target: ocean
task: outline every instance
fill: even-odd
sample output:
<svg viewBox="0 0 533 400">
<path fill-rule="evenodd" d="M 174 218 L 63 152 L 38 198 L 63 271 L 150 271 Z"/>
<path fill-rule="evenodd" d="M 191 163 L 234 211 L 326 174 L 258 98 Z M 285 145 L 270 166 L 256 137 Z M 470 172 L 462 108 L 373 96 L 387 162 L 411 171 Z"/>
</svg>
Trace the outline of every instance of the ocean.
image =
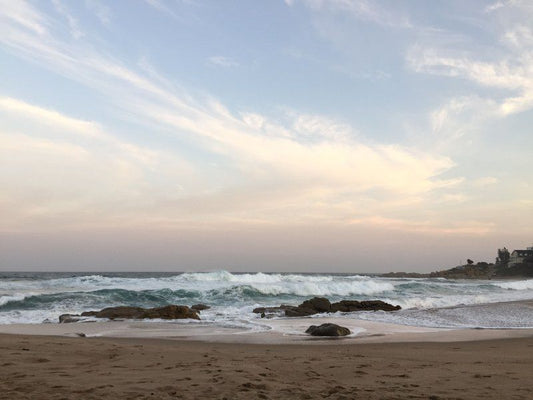
<svg viewBox="0 0 533 400">
<path fill-rule="evenodd" d="M 0 273 L 0 324 L 58 322 L 59 315 L 66 313 L 74 314 L 114 306 L 130 306 L 155 307 L 170 304 L 190 305 L 201 303 L 209 305 L 210 309 L 201 312 L 201 321 L 181 320 L 171 323 L 186 324 L 197 324 L 257 330 L 267 329 L 258 315 L 251 312 L 255 307 L 285 304 L 296 305 L 314 296 L 327 297 L 332 302 L 344 299 L 361 300 L 376 299 L 401 306 L 403 310 L 395 312 L 378 312 L 336 313 L 336 317 L 368 320 L 422 327 L 455 328 L 533 328 L 533 308 L 526 303 L 509 307 L 507 302 L 533 299 L 533 280 L 464 280 L 393 278 L 347 274 L 255 273 L 232 273 L 225 271 L 210 272 L 172 273 Z M 323 314 L 311 318 L 323 318 Z"/>
</svg>

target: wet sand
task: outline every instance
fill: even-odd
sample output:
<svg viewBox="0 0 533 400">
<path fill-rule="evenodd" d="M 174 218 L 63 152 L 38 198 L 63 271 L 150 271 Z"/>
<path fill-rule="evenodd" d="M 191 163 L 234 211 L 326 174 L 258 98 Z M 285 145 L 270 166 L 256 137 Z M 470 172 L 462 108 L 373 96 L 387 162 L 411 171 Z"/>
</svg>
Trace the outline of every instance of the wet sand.
<svg viewBox="0 0 533 400">
<path fill-rule="evenodd" d="M 118 321 L 54 324 L 16 324 L 0 325 L 0 333 L 24 335 L 42 335 L 74 337 L 80 335 L 90 338 L 102 337 L 117 338 L 143 338 L 200 341 L 224 343 L 272 344 L 293 344 L 316 345 L 326 344 L 332 340 L 338 345 L 348 345 L 358 343 L 413 342 L 445 342 L 468 341 L 510 338 L 533 337 L 533 329 L 450 329 L 418 327 L 355 319 L 332 317 L 322 318 L 287 318 L 259 320 L 254 330 L 243 328 L 218 326 L 209 323 L 195 322 L 131 321 Z M 353 334 L 341 339 L 328 339 L 312 337 L 303 332 L 312 324 L 318 325 L 323 323 L 335 323 L 349 328 Z"/>
<path fill-rule="evenodd" d="M 321 345 L 286 344 L 214 343 L 215 342 L 133 338 L 38 336 L 0 334 L 0 399 L 256 399 L 408 399 L 529 399 L 533 398 L 533 382 L 531 378 L 533 363 L 533 337 L 481 340 L 483 341 L 368 343 L 355 340 L 312 342 Z"/>
<path fill-rule="evenodd" d="M 326 318 L 261 319 L 257 321 L 257 331 L 211 325 L 207 323 L 124 321 L 59 324 L 24 324 L 0 325 L 0 400 L 40 399 L 303 399 L 533 399 L 533 329 L 448 329 L 422 328 L 331 316 Z M 332 339 L 313 338 L 302 333 L 310 324 L 333 322 L 349 327 L 354 333 L 351 337 Z"/>
</svg>

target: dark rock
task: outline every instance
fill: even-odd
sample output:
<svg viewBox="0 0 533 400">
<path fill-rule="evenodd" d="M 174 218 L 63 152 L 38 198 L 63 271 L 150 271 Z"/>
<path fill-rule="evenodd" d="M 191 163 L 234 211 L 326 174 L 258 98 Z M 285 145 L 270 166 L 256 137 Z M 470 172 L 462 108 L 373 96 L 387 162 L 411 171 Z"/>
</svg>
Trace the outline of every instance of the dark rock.
<svg viewBox="0 0 533 400">
<path fill-rule="evenodd" d="M 173 319 L 200 319 L 196 311 L 186 306 L 172 305 L 168 305 L 163 307 L 147 308 L 122 306 L 105 308 L 100 311 L 90 311 L 84 312 L 80 315 L 71 315 L 65 314 L 60 317 L 60 322 L 76 322 L 80 320 L 80 317 L 91 317 L 112 319 L 164 319 L 168 320 Z M 67 321 L 62 321 L 62 317 L 66 320 Z"/>
<path fill-rule="evenodd" d="M 331 308 L 331 304 L 329 300 L 327 298 L 319 297 L 314 297 L 314 298 L 307 300 L 306 300 L 301 304 L 297 307 L 300 308 L 315 310 L 317 314 L 318 313 L 329 312 Z"/>
<path fill-rule="evenodd" d="M 318 313 L 329 312 L 331 308 L 331 304 L 329 300 L 325 298 L 321 297 L 314 297 L 314 298 L 306 300 L 297 307 L 288 307 L 285 311 L 285 315 L 291 317 L 299 317 L 313 315 Z"/>
<path fill-rule="evenodd" d="M 338 312 L 336 311 L 344 312 L 367 311 L 376 311 L 380 310 L 385 311 L 394 311 L 402 309 L 397 305 L 395 306 L 380 300 L 361 301 L 349 300 L 343 300 L 336 303 L 331 304 L 331 312 Z"/>
<path fill-rule="evenodd" d="M 200 319 L 196 311 L 186 306 L 173 305 L 170 305 L 162 307 L 147 309 L 145 310 L 141 317 L 143 319 L 147 318 L 150 319 L 195 319 L 199 320 Z"/>
<path fill-rule="evenodd" d="M 340 326 L 335 324 L 330 323 L 326 323 L 319 326 L 311 325 L 305 332 L 313 336 L 345 336 L 350 334 L 352 332 L 348 328 Z"/>
<path fill-rule="evenodd" d="M 82 316 L 75 314 L 63 314 L 59 316 L 59 323 L 68 323 L 79 322 L 81 318 L 80 317 Z"/>
<path fill-rule="evenodd" d="M 83 312 L 80 316 L 89 316 L 99 318 L 103 318 L 114 319 L 118 318 L 133 319 L 140 319 L 144 309 L 139 307 L 120 306 L 118 307 L 113 307 L 105 308 L 100 311 L 95 311 Z"/>
<path fill-rule="evenodd" d="M 295 306 L 285 305 L 279 305 L 281 306 L 271 307 L 260 307 L 253 309 L 253 313 L 261 314 L 262 313 L 277 313 L 282 312 L 289 308 L 295 308 Z"/>
<path fill-rule="evenodd" d="M 297 307 L 287 308 L 285 311 L 285 316 L 292 317 L 301 317 L 313 315 L 318 313 L 316 310 L 299 306 Z"/>
<path fill-rule="evenodd" d="M 100 312 L 98 311 L 88 311 L 86 312 L 82 312 L 81 316 L 88 317 L 94 317 Z"/>
<path fill-rule="evenodd" d="M 260 307 L 253 309 L 253 313 L 260 314 L 262 319 L 263 318 L 271 318 L 275 316 L 284 316 L 287 309 L 295 309 L 298 307 L 286 305 L 280 305 L 282 306 L 272 307 Z"/>
<path fill-rule="evenodd" d="M 401 309 L 401 306 L 397 305 L 395 306 L 391 304 L 384 302 L 380 300 L 370 300 L 366 301 L 361 301 L 360 304 L 363 310 L 368 311 L 376 311 L 380 310 L 385 311 L 396 311 Z"/>
<path fill-rule="evenodd" d="M 332 304 L 328 299 L 321 297 L 314 297 L 314 298 L 306 300 L 298 306 L 282 305 L 278 307 L 258 307 L 253 310 L 254 313 L 263 314 L 267 317 L 275 315 L 284 315 L 288 317 L 304 317 L 320 313 L 341 311 L 342 312 L 367 311 L 374 311 L 378 310 L 389 311 L 395 311 L 401 309 L 401 307 L 392 305 L 379 300 L 364 301 L 344 300 Z"/>
<path fill-rule="evenodd" d="M 196 304 L 189 307 L 192 309 L 198 311 L 206 310 L 211 308 L 210 306 L 203 304 Z"/>
<path fill-rule="evenodd" d="M 351 300 L 343 300 L 332 304 L 332 312 L 336 312 L 338 311 L 343 312 L 347 312 L 360 311 L 361 310 L 359 301 Z"/>
<path fill-rule="evenodd" d="M 343 312 L 366 311 L 375 311 L 379 310 L 388 311 L 395 311 L 402 308 L 399 306 L 395 306 L 380 300 L 361 301 L 349 300 L 343 300 L 339 302 L 331 304 L 328 299 L 324 298 L 316 297 L 305 301 L 297 307 L 290 307 L 285 310 L 285 315 L 289 317 L 297 317 L 313 315 L 318 313 L 331 312 L 335 312 L 339 311 Z"/>
</svg>

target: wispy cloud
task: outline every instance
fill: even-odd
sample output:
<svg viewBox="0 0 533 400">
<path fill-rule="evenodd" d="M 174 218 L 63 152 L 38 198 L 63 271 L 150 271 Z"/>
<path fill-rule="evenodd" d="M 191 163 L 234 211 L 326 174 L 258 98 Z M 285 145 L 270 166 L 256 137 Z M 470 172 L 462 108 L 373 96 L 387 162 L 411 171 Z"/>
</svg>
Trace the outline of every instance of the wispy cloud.
<svg viewBox="0 0 533 400">
<path fill-rule="evenodd" d="M 473 138 L 485 125 L 489 121 L 499 116 L 499 106 L 495 101 L 477 96 L 463 96 L 459 97 L 452 97 L 443 104 L 429 112 L 430 136 L 426 130 L 423 135 L 431 144 L 434 148 L 443 151 L 457 146 L 457 144 Z"/>
<path fill-rule="evenodd" d="M 337 13 L 343 13 L 351 16 L 357 19 L 374 23 L 387 27 L 404 28 L 411 28 L 412 26 L 407 15 L 392 12 L 390 8 L 382 7 L 377 1 L 359 0 L 286 0 L 286 4 L 290 6 L 294 6 L 299 3 L 303 4 L 316 12 L 322 12 L 327 11 Z"/>
<path fill-rule="evenodd" d="M 196 190 L 201 187 L 201 173 L 178 155 L 164 150 L 152 149 L 119 139 L 96 122 L 82 120 L 9 97 L 0 97 L 0 115 L 4 122 L 0 130 L 0 157 L 4 173 L 0 174 L 0 183 L 4 189 L 0 201 L 3 205 L 2 210 L 3 230 L 12 230 L 55 227 L 101 225 L 104 219 L 113 224 L 128 218 L 133 222 L 146 218 L 145 211 L 155 203 L 183 197 L 185 191 Z M 150 218 L 162 218 L 157 211 Z M 154 182 L 152 175 L 158 175 L 158 181 Z M 160 184 L 165 186 L 164 192 Z"/>
<path fill-rule="evenodd" d="M 342 141 L 347 141 L 355 137 L 353 130 L 348 124 L 339 123 L 339 122 L 322 116 L 312 115 L 296 114 L 293 126 L 293 130 L 299 134 L 313 138 L 318 138 L 319 140 Z"/>
<path fill-rule="evenodd" d="M 499 22 L 496 34 L 500 42 L 492 47 L 490 57 L 485 49 L 481 49 L 471 45 L 461 49 L 457 49 L 444 43 L 440 45 L 413 45 L 407 55 L 407 65 L 417 72 L 466 79 L 483 87 L 502 89 L 508 91 L 503 95 L 495 96 L 494 92 L 489 94 L 491 100 L 499 103 L 499 114 L 504 116 L 530 110 L 533 106 L 533 33 L 531 23 L 532 7 L 526 3 L 510 1 L 509 5 L 513 7 L 512 18 L 504 18 Z M 498 2 L 495 10 L 504 6 Z"/>
<path fill-rule="evenodd" d="M 71 33 L 74 38 L 78 39 L 84 36 L 84 34 L 80 27 L 77 19 L 70 13 L 69 13 L 64 4 L 59 0 L 53 0 L 52 2 L 56 11 L 66 19 L 70 28 Z"/>
<path fill-rule="evenodd" d="M 240 64 L 233 59 L 229 57 L 221 56 L 212 56 L 207 59 L 208 64 L 215 66 L 228 68 L 231 67 L 236 67 Z"/>
<path fill-rule="evenodd" d="M 68 117 L 56 111 L 35 106 L 13 98 L 0 96 L 0 109 L 11 114 L 16 114 L 20 115 L 24 118 L 31 118 L 36 120 L 40 120 L 45 124 L 49 124 L 55 127 L 61 127 L 75 133 L 80 133 L 90 137 L 99 138 L 103 137 L 101 129 L 96 123 Z"/>
<path fill-rule="evenodd" d="M 27 3 L 25 1 L 15 2 L 8 0 L 0 0 L 0 21 L 4 24 L 9 24 L 14 23 L 37 34 L 42 35 L 47 31 L 46 22 L 46 18 L 44 17 L 36 10 Z"/>
<path fill-rule="evenodd" d="M 107 26 L 111 23 L 112 13 L 110 7 L 100 0 L 85 0 L 85 4 L 87 8 L 93 12 L 98 19 L 103 25 Z"/>
<path fill-rule="evenodd" d="M 487 13 L 490 13 L 495 11 L 505 6 L 505 3 L 502 1 L 497 1 L 485 7 L 484 11 Z"/>
<path fill-rule="evenodd" d="M 123 109 L 151 128 L 151 134 L 171 132 L 203 155 L 202 159 L 213 160 L 213 168 L 201 160 L 193 162 L 190 169 L 187 163 L 167 160 L 182 160 L 187 156 L 178 148 L 170 150 L 171 157 L 159 152 L 153 157 L 143 152 L 141 146 L 114 143 L 97 123 L 77 120 L 57 112 L 10 98 L 4 98 L 0 104 L 8 115 L 19 114 L 47 121 L 62 132 L 62 138 L 70 129 L 109 143 L 110 149 L 106 159 L 101 161 L 98 151 L 87 151 L 86 147 L 64 139 L 60 149 L 52 137 L 36 138 L 25 132 L 9 135 L 8 148 L 31 149 L 27 152 L 28 170 L 39 170 L 38 162 L 29 160 L 63 160 L 61 168 L 57 161 L 49 176 L 61 176 L 60 169 L 92 171 L 91 166 L 100 162 L 109 169 L 99 172 L 125 182 L 119 194 L 104 204 L 100 204 L 101 209 L 111 208 L 123 222 L 132 216 L 127 210 L 136 209 L 136 216 L 163 223 L 208 219 L 214 223 L 218 221 L 293 222 L 319 220 L 339 224 L 351 218 L 385 213 L 392 203 L 414 198 L 423 202 L 434 190 L 444 190 L 457 184 L 458 179 L 443 179 L 438 176 L 454 167 L 454 162 L 448 157 L 398 145 L 374 143 L 365 139 L 347 124 L 326 116 L 295 112 L 272 118 L 253 112 L 234 114 L 216 99 L 196 97 L 165 84 L 165 79 L 148 62 L 141 62 L 141 69 L 125 65 L 115 57 L 81 46 L 70 46 L 51 30 L 47 35 L 33 28 L 31 35 L 16 18 L 8 17 L 9 23 L 3 28 L 0 43 L 14 53 L 24 56 L 31 54 L 31 60 L 105 94 L 116 107 Z M 89 177 L 69 175 L 64 181 L 94 182 L 93 192 L 116 193 L 107 179 L 101 184 Z M 30 24 L 47 25 L 47 19 L 31 6 L 25 4 Z M 162 179 L 149 179 L 164 170 L 181 172 L 177 175 L 161 174 Z M 179 194 L 168 196 L 169 187 L 179 187 Z M 145 154 L 140 161 L 131 162 L 132 154 Z M 166 160 L 161 168 L 150 165 L 155 160 Z M 363 208 L 359 199 L 364 197 L 371 207 Z M 73 159 L 90 161 L 72 167 Z M 129 207 L 117 207 L 120 202 L 126 202 Z M 97 197 L 95 204 L 106 200 Z M 228 63 L 225 57 L 217 62 Z M 148 193 L 162 193 L 156 197 Z"/>
<path fill-rule="evenodd" d="M 517 9 L 522 12 L 522 16 L 526 16 L 523 14 L 529 14 L 533 13 L 533 6 L 529 0 L 500 0 L 486 6 L 483 11 L 486 13 L 500 12 L 507 11 L 515 11 L 512 9 Z"/>
<path fill-rule="evenodd" d="M 520 56 L 506 59 L 494 62 L 485 62 L 460 58 L 439 56 L 437 51 L 426 50 L 410 54 L 409 62 L 415 71 L 428 73 L 432 74 L 466 78 L 483 86 L 506 89 L 516 94 L 504 98 L 500 105 L 500 111 L 502 115 L 506 115 L 520 112 L 531 109 L 533 105 L 533 76 L 532 72 L 533 60 L 532 55 L 527 53 Z"/>
<path fill-rule="evenodd" d="M 474 180 L 473 184 L 478 187 L 484 187 L 486 186 L 498 184 L 500 181 L 500 179 L 490 176 L 486 176 L 488 177 L 477 178 L 479 179 Z"/>
<path fill-rule="evenodd" d="M 177 18 L 177 14 L 163 2 L 159 0 L 144 0 L 148 5 L 161 12 L 173 18 Z"/>
</svg>

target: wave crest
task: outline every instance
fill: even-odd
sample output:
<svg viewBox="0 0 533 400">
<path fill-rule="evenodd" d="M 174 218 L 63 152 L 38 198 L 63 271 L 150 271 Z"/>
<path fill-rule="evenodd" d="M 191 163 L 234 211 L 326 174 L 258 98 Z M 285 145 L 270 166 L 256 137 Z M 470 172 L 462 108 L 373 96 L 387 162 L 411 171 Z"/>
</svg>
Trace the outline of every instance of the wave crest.
<svg viewBox="0 0 533 400">
<path fill-rule="evenodd" d="M 511 282 L 507 282 L 493 283 L 493 285 L 504 289 L 513 290 L 533 290 L 533 279 L 528 280 L 516 281 Z"/>
</svg>

